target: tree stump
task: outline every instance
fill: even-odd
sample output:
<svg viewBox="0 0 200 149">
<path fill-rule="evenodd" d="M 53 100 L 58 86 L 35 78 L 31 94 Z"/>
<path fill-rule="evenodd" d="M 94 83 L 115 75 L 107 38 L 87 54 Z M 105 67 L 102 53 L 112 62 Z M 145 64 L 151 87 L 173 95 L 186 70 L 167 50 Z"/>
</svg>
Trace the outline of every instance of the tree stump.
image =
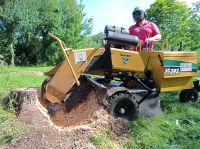
<svg viewBox="0 0 200 149">
<path fill-rule="evenodd" d="M 11 99 L 14 106 L 16 113 L 17 117 L 19 115 L 21 110 L 26 106 L 31 105 L 29 104 L 34 104 L 36 101 L 39 93 L 39 89 L 35 88 L 18 88 L 20 89 L 15 89 L 11 91 L 10 96 L 10 101 Z"/>
</svg>

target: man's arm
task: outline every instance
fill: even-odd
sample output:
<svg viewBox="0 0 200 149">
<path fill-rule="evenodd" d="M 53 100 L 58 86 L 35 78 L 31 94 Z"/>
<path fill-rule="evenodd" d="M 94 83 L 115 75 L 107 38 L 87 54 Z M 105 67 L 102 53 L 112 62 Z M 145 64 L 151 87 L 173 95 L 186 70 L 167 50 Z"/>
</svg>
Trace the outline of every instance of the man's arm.
<svg viewBox="0 0 200 149">
<path fill-rule="evenodd" d="M 145 42 L 157 42 L 161 40 L 161 34 L 158 34 L 154 36 L 146 39 Z"/>
<path fill-rule="evenodd" d="M 161 36 L 160 31 L 158 27 L 155 23 L 151 22 L 150 22 L 152 30 L 152 37 L 147 38 L 145 41 L 148 42 L 157 42 L 161 40 Z"/>
</svg>

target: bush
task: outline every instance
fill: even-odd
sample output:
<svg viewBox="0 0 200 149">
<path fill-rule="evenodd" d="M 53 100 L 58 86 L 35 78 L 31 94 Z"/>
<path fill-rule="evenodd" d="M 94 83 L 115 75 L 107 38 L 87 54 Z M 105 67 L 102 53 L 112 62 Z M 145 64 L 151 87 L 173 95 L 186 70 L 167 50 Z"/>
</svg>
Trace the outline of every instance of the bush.
<svg viewBox="0 0 200 149">
<path fill-rule="evenodd" d="M 199 71 L 200 68 L 200 51 L 196 51 L 197 53 L 197 67 Z"/>
</svg>

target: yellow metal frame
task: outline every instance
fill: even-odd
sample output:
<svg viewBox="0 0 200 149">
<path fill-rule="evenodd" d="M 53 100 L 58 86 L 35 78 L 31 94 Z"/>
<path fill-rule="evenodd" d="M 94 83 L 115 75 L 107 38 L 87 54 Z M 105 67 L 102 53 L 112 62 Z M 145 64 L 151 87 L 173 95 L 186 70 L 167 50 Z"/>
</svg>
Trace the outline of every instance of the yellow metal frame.
<svg viewBox="0 0 200 149">
<path fill-rule="evenodd" d="M 75 84 L 80 85 L 79 79 L 82 74 L 91 62 L 95 57 L 98 57 L 104 53 L 105 49 L 103 48 L 89 48 L 85 49 L 73 50 L 71 48 L 67 48 L 63 41 L 59 39 L 59 38 L 52 34 L 48 35 L 58 41 L 62 51 L 64 54 L 66 60 L 59 64 L 51 70 L 45 73 L 45 75 L 49 76 L 51 78 L 47 85 L 46 86 L 46 91 L 44 95 L 44 97 L 50 101 L 52 103 L 58 103 L 64 100 L 64 99 L 66 95 Z M 75 56 L 76 51 L 77 52 L 85 52 L 86 54 L 86 61 L 78 63 L 76 63 Z"/>
<path fill-rule="evenodd" d="M 48 35 L 53 38 L 59 42 L 61 49 L 64 54 L 66 60 L 65 60 L 54 68 L 45 74 L 51 78 L 46 87 L 45 97 L 52 103 L 58 103 L 62 101 L 70 90 L 75 84 L 80 85 L 79 78 L 84 73 L 95 57 L 101 57 L 106 50 L 110 50 L 110 60 L 107 61 L 112 64 L 109 69 L 107 67 L 95 70 L 87 73 L 98 75 L 104 75 L 105 72 L 131 72 L 142 78 L 146 77 L 145 76 L 145 71 L 151 71 L 151 79 L 154 80 L 156 87 L 161 91 L 171 91 L 176 90 L 189 89 L 193 87 L 193 79 L 196 74 L 197 58 L 196 53 L 190 52 L 166 52 L 162 51 L 144 52 L 143 51 L 139 52 L 130 51 L 114 48 L 107 49 L 105 48 L 91 48 L 75 50 L 66 47 L 65 43 L 53 34 Z M 175 73 L 168 73 L 167 68 L 173 69 L 173 67 L 182 67 L 181 64 L 187 63 L 192 65 L 192 71 L 179 71 Z M 76 52 L 85 52 L 86 60 L 77 64 L 75 54 Z"/>
<path fill-rule="evenodd" d="M 48 35 L 58 41 L 60 45 L 61 49 L 64 54 L 65 58 L 66 59 L 69 66 L 72 72 L 78 86 L 80 85 L 80 82 L 79 82 L 74 70 L 72 66 L 68 57 L 68 56 L 65 51 L 67 51 L 71 50 L 71 48 L 67 48 L 64 42 L 54 35 L 50 33 L 48 33 Z"/>
</svg>

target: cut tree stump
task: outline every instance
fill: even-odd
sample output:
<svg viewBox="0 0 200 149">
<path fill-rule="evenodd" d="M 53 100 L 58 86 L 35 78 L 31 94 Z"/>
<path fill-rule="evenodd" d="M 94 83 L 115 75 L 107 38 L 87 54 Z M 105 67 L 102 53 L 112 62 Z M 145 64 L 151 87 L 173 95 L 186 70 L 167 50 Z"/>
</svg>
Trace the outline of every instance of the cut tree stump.
<svg viewBox="0 0 200 149">
<path fill-rule="evenodd" d="M 11 99 L 14 105 L 17 117 L 20 113 L 20 112 L 24 106 L 27 106 L 31 104 L 35 103 L 39 93 L 39 89 L 35 88 L 18 88 L 20 89 L 15 89 L 11 91 L 10 95 L 10 99 Z"/>
</svg>

